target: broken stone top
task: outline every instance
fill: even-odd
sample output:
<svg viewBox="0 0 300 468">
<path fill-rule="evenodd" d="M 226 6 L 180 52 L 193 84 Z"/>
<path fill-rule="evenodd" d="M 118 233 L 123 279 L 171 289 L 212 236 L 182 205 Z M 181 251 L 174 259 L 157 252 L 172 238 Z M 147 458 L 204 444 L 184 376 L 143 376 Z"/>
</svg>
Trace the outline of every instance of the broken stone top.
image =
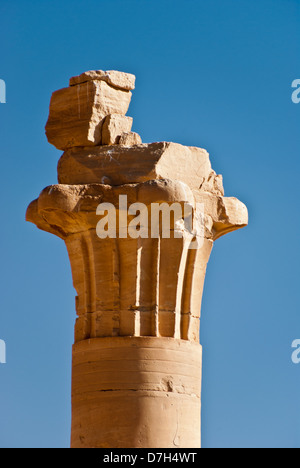
<svg viewBox="0 0 300 468">
<path fill-rule="evenodd" d="M 208 153 L 204 149 L 184 146 L 176 143 L 162 142 L 143 144 L 139 135 L 132 130 L 133 118 L 126 116 L 135 84 L 135 76 L 117 71 L 88 71 L 70 79 L 70 86 L 52 93 L 49 117 L 46 127 L 46 132 L 49 142 L 64 152 L 58 164 L 58 181 L 61 186 L 83 186 L 91 184 L 107 185 L 114 187 L 148 183 L 152 181 L 176 181 L 192 191 L 195 202 L 205 205 L 205 211 L 209 235 L 214 240 L 232 230 L 238 229 L 248 224 L 247 208 L 237 199 L 224 197 L 222 177 L 213 171 Z M 41 203 L 32 210 L 35 224 L 39 225 L 41 216 L 46 218 Z M 68 197 L 73 198 L 73 189 L 68 192 Z M 51 197 L 52 191 L 47 196 Z"/>
<path fill-rule="evenodd" d="M 72 86 L 95 80 L 104 81 L 110 85 L 119 89 L 127 91 L 134 90 L 135 88 L 135 81 L 136 77 L 134 75 L 127 73 L 112 70 L 108 71 L 96 70 L 98 71 L 88 71 L 81 74 L 70 79 L 69 85 Z"/>
<path fill-rule="evenodd" d="M 130 74 L 116 71 L 99 71 L 89 71 L 70 79 L 70 86 L 54 92 L 51 99 L 49 117 L 46 126 L 46 134 L 48 141 L 58 149 L 63 150 L 79 147 L 122 144 L 124 146 L 130 145 L 134 142 L 142 142 L 135 132 L 131 132 L 132 121 L 131 117 L 125 117 L 129 107 L 132 95 L 131 90 L 135 89 L 135 76 Z"/>
</svg>

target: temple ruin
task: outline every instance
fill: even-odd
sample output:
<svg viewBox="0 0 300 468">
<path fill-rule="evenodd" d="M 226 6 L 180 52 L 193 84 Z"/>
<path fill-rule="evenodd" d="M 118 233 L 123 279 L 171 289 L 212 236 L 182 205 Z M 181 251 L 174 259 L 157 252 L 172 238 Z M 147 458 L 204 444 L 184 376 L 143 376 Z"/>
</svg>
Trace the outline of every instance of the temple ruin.
<svg viewBox="0 0 300 468">
<path fill-rule="evenodd" d="M 75 333 L 72 368 L 72 415 L 71 448 L 200 448 L 202 347 L 199 343 L 200 310 L 206 269 L 214 241 L 223 235 L 247 225 L 248 217 L 246 206 L 235 198 L 225 198 L 221 176 L 212 169 L 208 153 L 203 149 L 168 142 L 144 143 L 139 135 L 132 131 L 133 118 L 126 116 L 135 86 L 135 76 L 115 71 L 89 71 L 71 79 L 68 87 L 53 93 L 46 130 L 47 140 L 63 153 L 58 164 L 58 184 L 45 188 L 36 200 L 28 207 L 26 219 L 41 229 L 57 236 L 65 241 L 71 264 L 74 286 L 77 292 Z M 97 229 L 100 218 L 98 206 L 115 206 L 115 236 L 99 236 Z M 151 236 L 150 228 L 154 204 L 170 208 L 169 235 L 164 235 L 163 219 L 156 237 Z M 176 217 L 172 210 L 173 205 L 188 209 Z M 129 212 L 120 205 L 120 196 L 127 202 L 126 207 L 136 207 Z M 146 214 L 140 224 L 137 218 L 144 206 Z M 142 235 L 129 235 L 131 231 Z"/>
</svg>

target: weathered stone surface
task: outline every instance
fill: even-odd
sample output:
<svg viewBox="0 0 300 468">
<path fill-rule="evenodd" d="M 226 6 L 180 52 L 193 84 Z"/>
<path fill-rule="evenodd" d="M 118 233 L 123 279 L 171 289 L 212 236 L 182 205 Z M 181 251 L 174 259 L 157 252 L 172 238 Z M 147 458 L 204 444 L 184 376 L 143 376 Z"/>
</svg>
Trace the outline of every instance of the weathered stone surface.
<svg viewBox="0 0 300 468">
<path fill-rule="evenodd" d="M 128 110 L 131 98 L 131 92 L 113 88 L 104 81 L 89 81 L 80 85 L 62 89 L 53 93 L 50 104 L 50 110 L 49 117 L 46 127 L 46 133 L 49 143 L 53 144 L 57 149 L 63 150 L 74 147 L 89 146 L 99 145 L 101 142 L 101 137 L 102 125 L 105 117 L 110 114 L 118 114 L 125 115 Z"/>
<path fill-rule="evenodd" d="M 124 132 L 130 132 L 132 127 L 133 121 L 132 117 L 128 117 L 118 114 L 111 114 L 105 118 L 102 129 L 102 145 L 112 145 L 119 144 L 120 139 Z"/>
<path fill-rule="evenodd" d="M 128 147 L 142 144 L 142 140 L 139 134 L 138 134 L 134 132 L 124 132 L 121 136 L 119 140 L 119 145 L 128 146 Z"/>
<path fill-rule="evenodd" d="M 48 187 L 28 207 L 26 218 L 40 228 L 65 240 L 70 260 L 74 286 L 77 292 L 76 307 L 75 343 L 73 347 L 72 391 L 72 447 L 127 448 L 199 448 L 200 444 L 201 347 L 199 343 L 200 312 L 206 268 L 215 239 L 248 224 L 247 208 L 237 198 L 225 198 L 222 177 L 213 171 L 206 150 L 167 142 L 142 144 L 135 134 L 124 128 L 130 121 L 125 117 L 134 83 L 132 75 L 110 72 L 94 71 L 70 79 L 70 88 L 53 93 L 47 130 L 49 141 L 65 151 L 58 164 L 59 184 Z M 98 224 L 111 208 L 115 218 L 114 236 L 99 236 Z M 153 212 L 157 212 L 157 206 L 169 214 L 169 235 L 165 236 L 164 225 L 166 218 L 158 213 L 156 235 L 153 235 Z M 132 237 L 132 225 L 141 229 Z M 120 196 L 126 199 L 126 206 L 120 202 Z M 106 142 L 111 146 L 94 146 Z"/>
<path fill-rule="evenodd" d="M 200 190 L 194 190 L 193 192 L 196 202 L 203 204 L 205 214 L 212 220 L 212 230 L 211 230 L 213 239 L 216 240 L 220 237 L 230 232 L 247 226 L 248 222 L 248 211 L 245 205 L 240 201 L 234 197 L 223 197 L 213 192 L 207 192 Z"/>
<path fill-rule="evenodd" d="M 100 203 L 110 203 L 119 211 L 119 199 L 120 195 L 127 195 L 127 204 L 129 206 L 135 203 L 142 203 L 148 207 L 153 203 L 166 203 L 171 204 L 177 202 L 194 206 L 194 197 L 189 187 L 179 181 L 163 180 L 149 181 L 144 183 L 119 186 L 114 186 L 99 184 L 75 185 L 66 185 L 62 184 L 46 187 L 41 193 L 38 199 L 32 202 L 27 209 L 26 220 L 32 222 L 38 226 L 42 225 L 42 229 L 66 239 L 69 235 L 92 229 L 96 230 L 96 226 L 99 219 L 96 213 L 97 208 Z"/>
<path fill-rule="evenodd" d="M 87 340 L 74 344 L 73 351 L 72 405 L 73 410 L 71 447 L 84 448 L 141 448 L 150 447 L 154 448 L 199 447 L 200 436 L 201 384 L 202 349 L 199 345 L 186 341 L 167 338 L 135 337 L 116 337 Z"/>
<path fill-rule="evenodd" d="M 174 143 L 159 142 L 161 143 L 144 144 L 132 147 L 126 147 L 117 145 L 109 148 L 103 147 L 72 149 L 65 152 L 58 163 L 58 183 L 65 184 L 108 183 L 112 185 L 119 185 L 142 182 L 149 180 L 160 179 L 180 180 L 193 188 L 197 188 L 211 175 L 212 171 L 208 153 L 203 149 L 192 147 L 187 147 Z"/>
<path fill-rule="evenodd" d="M 218 195 L 224 196 L 223 179 L 222 175 L 218 175 L 212 170 L 210 174 L 204 179 L 199 188 L 202 192 L 209 192 L 213 194 Z"/>
<path fill-rule="evenodd" d="M 162 336 L 199 342 L 199 320 L 206 267 L 211 251 L 214 239 L 225 233 L 243 226 L 247 222 L 245 210 L 236 199 L 219 198 L 220 207 L 214 211 L 213 205 L 207 217 L 213 221 L 203 234 L 201 248 L 189 251 L 190 245 L 194 237 L 175 219 L 170 225 L 172 231 L 181 232 L 181 238 L 151 238 L 151 210 L 153 204 L 167 204 L 180 203 L 183 209 L 186 204 L 195 209 L 194 195 L 189 187 L 179 181 L 158 180 L 137 184 L 114 187 L 100 184 L 76 185 L 56 185 L 44 189 L 39 198 L 28 207 L 27 220 L 32 222 L 42 229 L 57 235 L 66 241 L 73 273 L 74 285 L 78 295 L 76 308 L 79 317 L 76 323 L 75 341 L 116 335 L 127 336 Z M 120 195 L 126 195 L 128 207 L 134 203 L 142 203 L 149 209 L 147 239 L 133 239 L 127 234 L 121 238 L 130 221 L 127 215 L 121 220 L 119 201 Z M 100 218 L 96 213 L 98 203 L 111 203 L 116 209 L 117 214 L 116 237 L 99 240 L 95 229 Z M 93 295 L 86 285 L 91 281 L 93 285 Z M 109 279 L 115 275 L 114 283 Z"/>
<path fill-rule="evenodd" d="M 99 70 L 97 71 L 89 71 L 85 72 L 78 76 L 72 77 L 69 82 L 70 86 L 72 86 L 91 81 L 97 80 L 106 82 L 112 86 L 126 91 L 135 90 L 135 76 L 131 74 L 117 71 L 105 71 Z"/>
</svg>

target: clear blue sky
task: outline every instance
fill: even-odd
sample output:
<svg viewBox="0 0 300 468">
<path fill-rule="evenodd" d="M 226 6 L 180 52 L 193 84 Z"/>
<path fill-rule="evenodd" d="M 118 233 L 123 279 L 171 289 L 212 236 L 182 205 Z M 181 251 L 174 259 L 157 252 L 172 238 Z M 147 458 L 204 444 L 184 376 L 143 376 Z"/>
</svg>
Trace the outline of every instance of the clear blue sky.
<svg viewBox="0 0 300 468">
<path fill-rule="evenodd" d="M 47 143 L 44 132 L 51 92 L 68 84 L 69 77 L 90 69 L 116 69 L 137 74 L 137 83 L 129 113 L 134 119 L 134 130 L 140 132 L 144 142 L 167 140 L 206 148 L 210 153 L 214 170 L 223 174 L 226 194 L 240 198 L 249 208 L 250 226 L 217 241 L 208 267 L 202 311 L 201 342 L 204 348 L 202 430 L 204 447 L 300 447 L 300 367 L 291 362 L 291 342 L 300 337 L 300 294 L 299 201 L 300 147 L 299 128 L 300 106 L 291 102 L 291 82 L 300 76 L 300 0 L 294 0 L 50 0 L 0 0 L 0 77 L 7 83 L 7 104 L 0 104 L 1 172 L 1 254 L 0 337 L 7 343 L 7 364 L 0 366 L 0 447 L 69 447 L 70 413 L 71 350 L 75 315 L 73 290 L 69 263 L 64 242 L 24 221 L 26 207 L 44 187 L 56 182 L 56 166 L 61 153 Z"/>
</svg>

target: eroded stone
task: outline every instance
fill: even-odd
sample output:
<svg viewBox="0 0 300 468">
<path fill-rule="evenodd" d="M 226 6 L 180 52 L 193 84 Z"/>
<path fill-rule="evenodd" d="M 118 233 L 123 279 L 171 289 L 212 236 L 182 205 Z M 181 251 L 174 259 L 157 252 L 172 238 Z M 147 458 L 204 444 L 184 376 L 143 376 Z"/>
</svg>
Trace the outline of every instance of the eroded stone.
<svg viewBox="0 0 300 468">
<path fill-rule="evenodd" d="M 101 144 L 101 135 L 103 122 L 106 116 L 113 114 L 125 115 L 128 110 L 131 98 L 131 92 L 113 88 L 104 81 L 88 81 L 88 82 L 67 88 L 62 89 L 53 93 L 50 104 L 49 118 L 46 127 L 46 133 L 49 143 L 53 144 L 57 149 L 63 150 L 76 147 L 93 146 Z"/>
<path fill-rule="evenodd" d="M 135 89 L 135 76 L 131 74 L 112 70 L 113 71 L 105 71 L 100 70 L 96 71 L 89 71 L 85 72 L 78 76 L 72 77 L 70 80 L 69 85 L 72 86 L 91 81 L 97 80 L 104 81 L 113 86 L 122 90 L 129 91 Z"/>
<path fill-rule="evenodd" d="M 161 142 L 157 143 L 137 145 L 132 147 L 115 145 L 108 148 L 100 146 L 92 148 L 74 148 L 66 151 L 61 158 L 58 165 L 58 177 L 59 183 L 68 184 L 102 183 L 104 176 L 110 180 L 111 185 L 120 185 L 143 182 L 148 180 L 161 179 L 180 180 L 192 188 L 198 188 L 211 174 L 212 170 L 209 155 L 206 150 L 193 147 L 187 147 L 174 143 Z"/>
<path fill-rule="evenodd" d="M 127 117 L 119 114 L 111 114 L 105 118 L 102 129 L 102 145 L 112 145 L 119 144 L 121 136 L 126 132 L 130 132 L 133 123 L 133 119 L 131 117 Z"/>
<path fill-rule="evenodd" d="M 124 132 L 121 136 L 119 140 L 119 145 L 127 146 L 129 147 L 142 144 L 142 140 L 140 136 L 140 135 L 134 132 Z"/>
</svg>

